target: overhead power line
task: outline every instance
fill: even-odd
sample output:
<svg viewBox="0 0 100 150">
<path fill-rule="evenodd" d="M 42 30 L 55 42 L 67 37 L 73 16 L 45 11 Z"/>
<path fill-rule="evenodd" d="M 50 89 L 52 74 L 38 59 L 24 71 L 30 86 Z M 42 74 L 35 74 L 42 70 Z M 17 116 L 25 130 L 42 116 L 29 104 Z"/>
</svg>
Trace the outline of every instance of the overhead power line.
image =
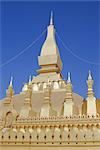
<svg viewBox="0 0 100 150">
<path fill-rule="evenodd" d="M 98 63 L 91 61 L 85 59 L 81 57 L 74 53 L 72 49 L 71 48 L 70 49 L 68 45 L 64 43 L 62 39 L 57 32 L 55 32 L 59 40 L 62 44 L 63 46 L 72 56 L 81 61 L 92 65 L 96 65 L 99 66 L 100 64 L 100 63 Z"/>
<path fill-rule="evenodd" d="M 23 50 L 19 50 L 21 51 L 16 55 L 5 62 L 0 65 L 0 69 L 1 68 L 7 65 L 18 58 L 20 56 L 24 53 L 30 48 L 43 36 L 46 31 L 46 28 L 34 41 L 25 48 Z"/>
<path fill-rule="evenodd" d="M 39 39 L 43 36 L 47 29 L 45 29 L 34 41 L 25 48 L 23 50 L 19 50 L 21 51 L 16 55 L 5 62 L 0 65 L 0 69 L 1 68 L 7 65 L 15 60 L 24 53 L 30 48 L 37 42 L 38 42 Z M 62 44 L 65 49 L 73 56 L 77 59 L 83 62 L 93 65 L 100 65 L 100 63 L 93 62 L 85 59 L 81 57 L 74 53 L 72 49 L 71 48 L 70 49 L 68 45 L 63 42 L 62 38 L 60 38 L 59 34 L 55 31 L 56 34 L 59 40 Z"/>
</svg>

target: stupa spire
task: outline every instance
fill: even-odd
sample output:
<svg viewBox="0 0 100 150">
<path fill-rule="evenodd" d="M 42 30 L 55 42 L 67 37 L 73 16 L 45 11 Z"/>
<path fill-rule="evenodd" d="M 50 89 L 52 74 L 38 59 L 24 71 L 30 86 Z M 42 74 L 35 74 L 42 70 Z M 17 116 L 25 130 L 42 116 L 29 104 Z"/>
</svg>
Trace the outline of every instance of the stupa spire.
<svg viewBox="0 0 100 150">
<path fill-rule="evenodd" d="M 13 87 L 13 77 L 11 75 L 11 79 L 10 82 L 9 87 Z"/>
<path fill-rule="evenodd" d="M 92 115 L 96 116 L 97 111 L 96 110 L 96 99 L 94 95 L 93 88 L 93 86 L 94 82 L 92 78 L 91 71 L 89 70 L 87 83 L 88 89 L 87 96 L 86 101 L 87 99 L 87 115 L 92 116 Z"/>
<path fill-rule="evenodd" d="M 66 91 L 64 103 L 64 108 L 63 115 L 66 116 L 72 116 L 73 114 L 73 93 L 72 95 L 73 91 L 72 93 L 72 87 L 70 74 L 68 71 L 68 77 L 66 87 L 65 85 Z"/>
<path fill-rule="evenodd" d="M 91 71 L 89 70 L 87 83 L 88 89 L 88 96 L 94 96 L 93 88 L 93 84 L 94 82 L 92 78 Z"/>
<path fill-rule="evenodd" d="M 53 25 L 53 11 L 51 11 L 50 21 L 50 25 Z"/>
<path fill-rule="evenodd" d="M 91 71 L 89 69 L 88 80 L 92 80 L 92 78 Z"/>
<path fill-rule="evenodd" d="M 3 104 L 8 105 L 12 103 L 12 98 L 14 94 L 13 87 L 13 77 L 11 77 L 10 83 L 7 90 L 6 91 L 6 101 L 3 102 L 5 103 Z"/>
<path fill-rule="evenodd" d="M 68 78 L 67 83 L 71 83 L 70 71 L 69 73 L 68 71 Z"/>
<path fill-rule="evenodd" d="M 29 77 L 29 85 L 31 85 L 31 74 Z"/>
<path fill-rule="evenodd" d="M 55 72 L 59 73 L 57 72 L 60 72 L 62 69 L 62 63 L 59 52 L 55 37 L 55 29 L 53 23 L 53 14 L 51 10 L 51 12 L 50 23 L 47 29 L 47 36 L 45 41 L 42 47 L 41 52 L 39 58 L 38 56 L 39 66 L 42 68 L 36 72 L 40 73 L 38 74 L 42 73 Z"/>
</svg>

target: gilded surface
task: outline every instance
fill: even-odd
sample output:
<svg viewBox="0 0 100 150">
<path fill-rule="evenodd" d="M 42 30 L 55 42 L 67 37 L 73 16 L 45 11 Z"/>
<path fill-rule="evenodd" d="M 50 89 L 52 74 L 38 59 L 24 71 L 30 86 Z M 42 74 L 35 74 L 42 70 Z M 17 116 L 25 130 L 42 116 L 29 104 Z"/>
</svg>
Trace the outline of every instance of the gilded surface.
<svg viewBox="0 0 100 150">
<path fill-rule="evenodd" d="M 29 82 L 25 84 L 23 88 L 21 93 L 14 95 L 12 77 L 10 83 L 6 92 L 6 98 L 0 101 L 0 150 L 18 150 L 16 149 L 23 150 L 55 150 L 78 150 L 82 149 L 89 150 L 99 150 L 100 148 L 100 101 L 95 98 L 93 90 L 93 81 L 92 76 L 90 70 L 89 73 L 87 83 L 87 96 L 86 100 L 79 95 L 73 92 L 71 80 L 70 73 L 68 73 L 68 81 L 63 80 L 61 73 L 62 64 L 55 38 L 55 31 L 53 23 L 53 19 L 51 15 L 51 20 L 48 29 L 47 37 L 44 43 L 42 48 L 41 53 L 38 59 L 40 67 L 40 70 L 37 71 L 39 74 L 31 80 L 29 77 Z"/>
</svg>

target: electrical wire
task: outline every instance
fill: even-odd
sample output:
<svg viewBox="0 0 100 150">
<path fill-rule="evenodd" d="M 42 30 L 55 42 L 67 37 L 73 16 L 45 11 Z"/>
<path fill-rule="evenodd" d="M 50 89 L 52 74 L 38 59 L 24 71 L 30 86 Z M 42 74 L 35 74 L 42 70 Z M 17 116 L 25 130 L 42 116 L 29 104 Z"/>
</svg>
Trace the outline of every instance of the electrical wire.
<svg viewBox="0 0 100 150">
<path fill-rule="evenodd" d="M 0 65 L 0 69 L 1 68 L 7 65 L 18 58 L 20 56 L 24 53 L 30 48 L 43 36 L 46 31 L 46 28 L 34 41 L 25 48 L 22 50 L 16 55 L 5 62 Z"/>
<path fill-rule="evenodd" d="M 25 48 L 22 50 L 16 55 L 5 62 L 0 65 L 0 69 L 1 68 L 7 65 L 18 58 L 20 56 L 24 53 L 30 48 L 43 36 L 47 29 L 45 29 L 34 41 Z M 59 42 L 60 40 L 62 44 L 65 49 L 73 56 L 77 59 L 83 62 L 93 65 L 100 65 L 100 63 L 93 62 L 85 59 L 77 55 L 73 52 L 71 48 L 69 48 L 69 46 L 62 41 L 64 40 L 62 40 L 56 30 L 55 32 L 59 40 Z"/>
<path fill-rule="evenodd" d="M 73 56 L 77 59 L 83 62 L 93 65 L 98 65 L 99 67 L 100 63 L 93 62 L 85 59 L 75 54 L 72 50 L 73 49 L 70 49 L 68 45 L 64 43 L 62 39 L 60 38 L 59 34 L 55 31 L 56 34 L 59 40 L 59 42 L 60 40 L 62 44 L 65 49 Z"/>
</svg>

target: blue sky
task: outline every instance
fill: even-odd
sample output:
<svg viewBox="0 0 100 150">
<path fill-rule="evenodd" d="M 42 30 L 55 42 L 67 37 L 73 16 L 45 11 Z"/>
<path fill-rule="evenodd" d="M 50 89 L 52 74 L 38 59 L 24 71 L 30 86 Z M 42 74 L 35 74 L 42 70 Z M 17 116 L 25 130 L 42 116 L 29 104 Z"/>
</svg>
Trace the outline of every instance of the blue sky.
<svg viewBox="0 0 100 150">
<path fill-rule="evenodd" d="M 100 21 L 100 3 L 98 2 L 56 2 L 31 2 L 33 1 L 27 2 L 20 2 L 2 2 L 1 5 L 1 47 L 0 51 L 1 53 L 1 64 L 5 62 L 16 55 L 25 48 L 37 38 L 45 29 L 48 26 L 50 17 L 50 11 L 53 10 L 54 14 L 54 24 L 57 32 L 64 42 L 75 54 L 82 58 L 95 63 L 100 63 Z M 34 44 L 31 48 L 22 55 L 15 60 L 1 68 L 0 69 L 1 80 L 0 83 L 1 88 L 0 93 L 0 99 L 5 97 L 6 90 L 9 84 L 10 76 L 14 76 L 14 88 L 15 94 L 19 93 L 24 83 L 28 81 L 29 75 L 36 75 L 36 71 L 39 67 L 37 58 L 40 53 L 42 45 L 45 39 L 46 34 L 44 34 L 39 41 Z M 73 56 L 63 46 L 57 37 L 57 41 L 63 64 L 63 68 L 62 73 L 65 78 L 67 78 L 67 71 L 71 72 L 71 76 L 73 87 L 73 91 L 79 94 L 86 98 L 87 90 L 86 81 L 89 68 L 92 72 L 94 83 L 94 89 L 96 97 L 100 97 L 100 65 L 93 65 L 83 61 L 79 60 Z"/>
</svg>

